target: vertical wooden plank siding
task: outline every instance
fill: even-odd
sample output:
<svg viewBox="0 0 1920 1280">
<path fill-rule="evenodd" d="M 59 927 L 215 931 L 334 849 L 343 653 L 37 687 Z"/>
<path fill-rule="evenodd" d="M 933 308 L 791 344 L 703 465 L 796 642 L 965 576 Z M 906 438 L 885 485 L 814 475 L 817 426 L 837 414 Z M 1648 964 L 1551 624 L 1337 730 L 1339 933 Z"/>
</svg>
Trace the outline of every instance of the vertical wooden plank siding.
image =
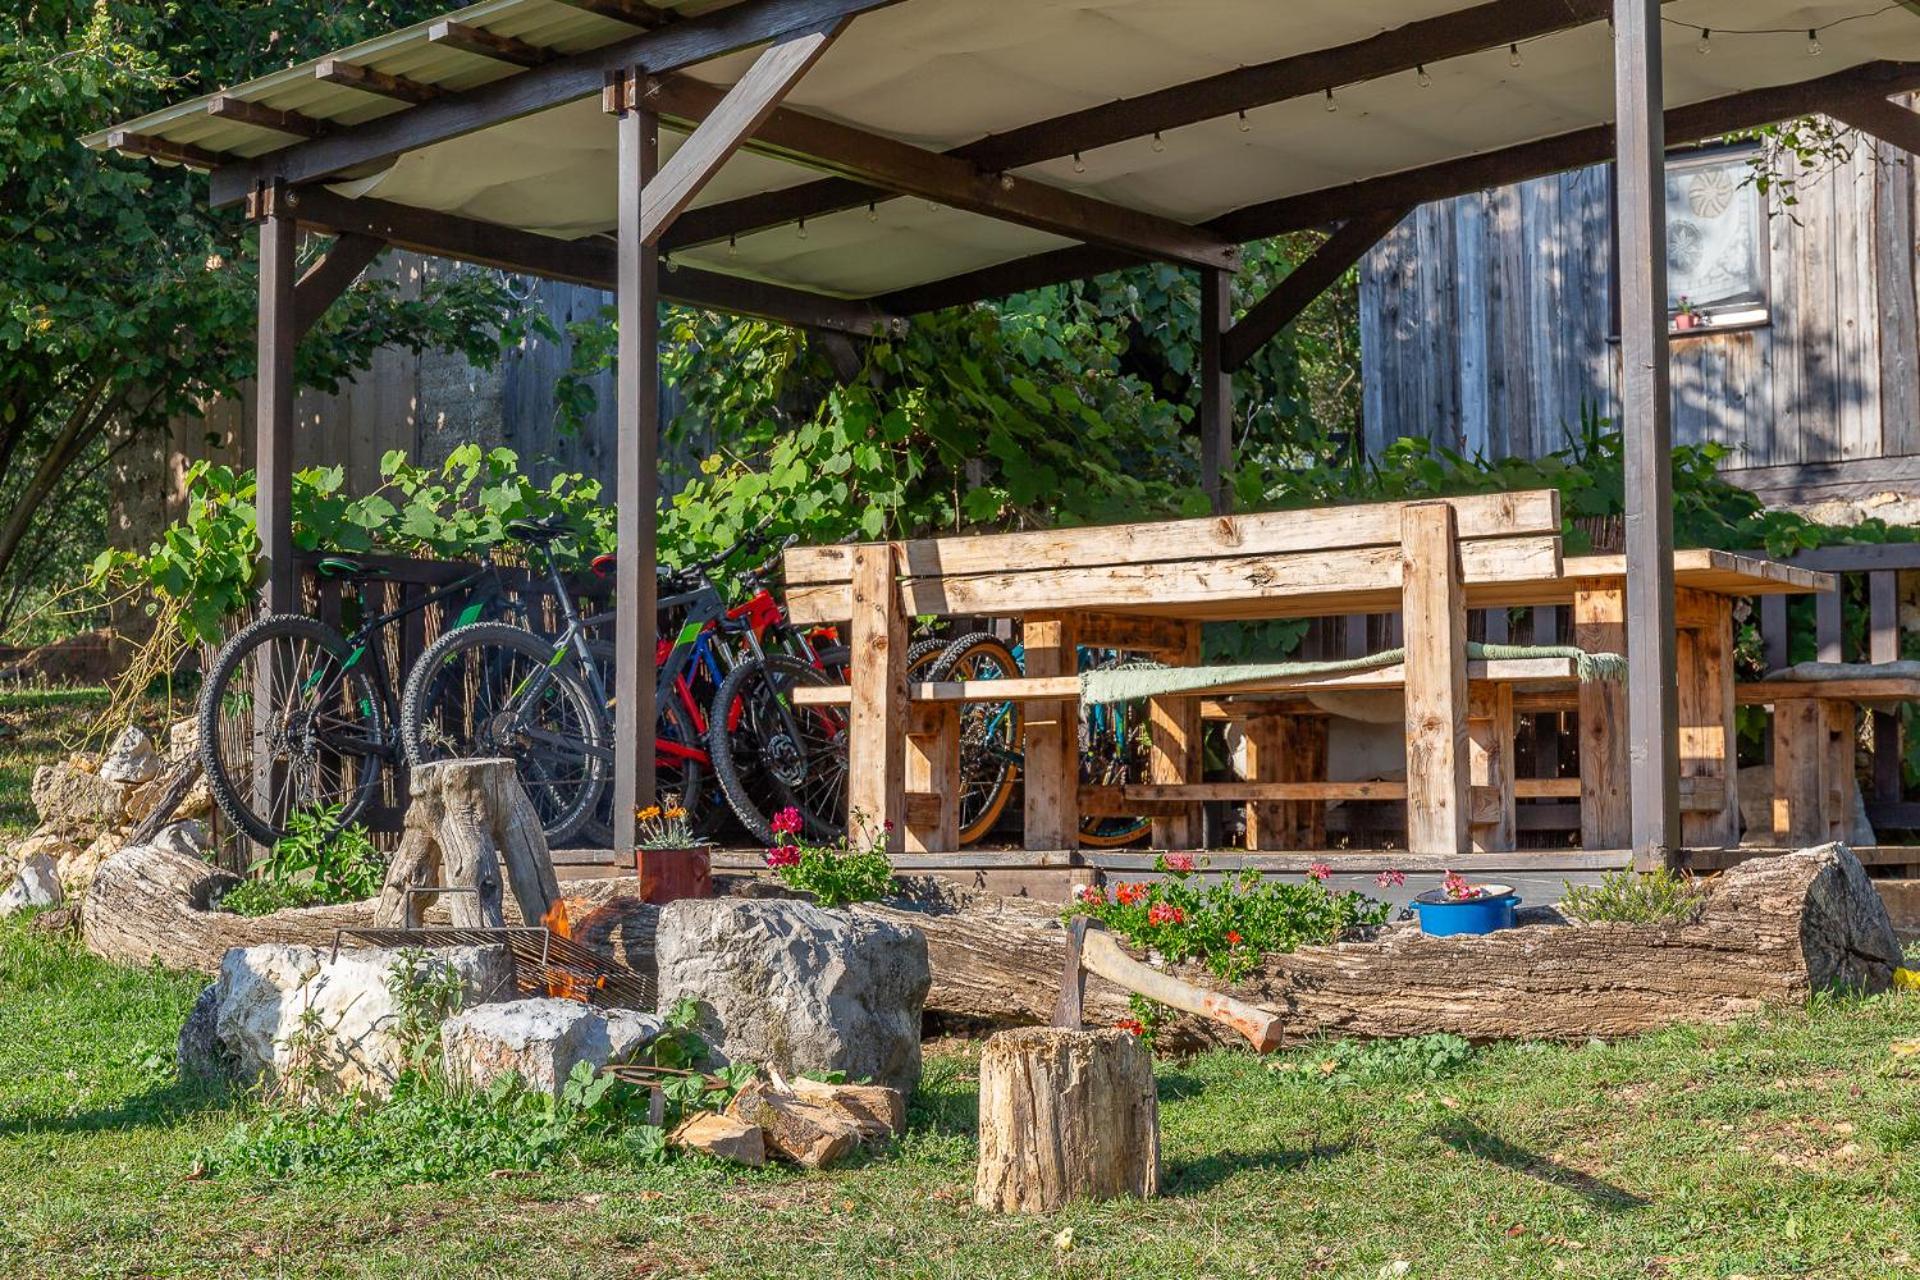
<svg viewBox="0 0 1920 1280">
<path fill-rule="evenodd" d="M 1732 601 L 1728 596 L 1683 591 L 1680 604 L 1685 623 L 1676 636 L 1679 736 L 1679 775 L 1684 778 L 1719 779 L 1725 794 L 1720 808 L 1710 812 L 1692 811 L 1682 814 L 1682 838 L 1687 848 L 1730 848 L 1739 842 L 1739 815 L 1736 779 L 1733 764 L 1737 732 L 1735 720 Z"/>
<path fill-rule="evenodd" d="M 1845 661 L 1843 649 L 1842 594 L 1840 589 L 1818 593 L 1815 598 L 1817 661 L 1836 663 Z"/>
<path fill-rule="evenodd" d="M 1203 754 L 1201 704 L 1198 698 L 1149 699 L 1149 782 L 1157 784 L 1197 783 L 1202 780 Z M 1158 848 L 1177 848 L 1197 846 L 1203 838 L 1201 805 L 1193 804 L 1181 815 L 1154 818 L 1152 826 L 1152 844 Z M 1155 655 L 1159 660 L 1173 666 L 1198 666 L 1201 658 L 1201 628 L 1199 623 L 1186 623 L 1187 639 L 1182 651 Z"/>
<path fill-rule="evenodd" d="M 1077 702 L 1037 701 L 1027 705 L 1024 726 L 1024 840 L 1029 850 L 1069 850 L 1078 847 L 1079 711 Z M 1075 618 L 1071 614 L 1027 615 L 1023 629 L 1025 672 L 1030 677 L 1068 675 L 1077 671 Z"/>
<path fill-rule="evenodd" d="M 1862 319 L 1874 323 L 1878 332 L 1881 423 L 1880 452 L 1891 457 L 1920 451 L 1920 348 L 1915 335 L 1920 332 L 1920 313 L 1916 306 L 1914 190 L 1914 158 L 1886 144 L 1876 142 L 1874 172 L 1874 275 L 1879 293 L 1876 314 Z"/>
<path fill-rule="evenodd" d="M 293 300 L 296 277 L 297 224 L 291 216 L 278 211 L 282 203 L 276 199 L 273 212 L 261 221 L 257 342 L 258 389 L 256 399 L 254 450 L 257 470 L 256 519 L 266 571 L 262 607 L 267 612 L 294 612 L 299 605 L 291 536 L 291 490 L 294 413 L 294 360 L 295 346 Z"/>
<path fill-rule="evenodd" d="M 619 326 L 616 375 L 617 383 L 616 533 L 615 742 L 612 818 L 614 852 L 622 858 L 636 848 L 636 809 L 651 802 L 655 791 L 656 502 L 659 389 L 658 344 L 659 311 L 658 252 L 641 238 L 644 187 L 658 167 L 658 120 L 650 111 L 623 108 L 618 115 L 618 257 L 616 273 Z"/>
<path fill-rule="evenodd" d="M 1247 778 L 1255 782 L 1305 782 L 1326 780 L 1329 721 L 1325 715 L 1275 715 L 1253 716 L 1244 723 Z M 1246 804 L 1246 849 L 1259 851 L 1324 849 L 1326 845 L 1326 804 L 1322 801 L 1256 801 Z"/>
<path fill-rule="evenodd" d="M 1405 672 L 1408 849 L 1411 853 L 1452 855 L 1469 848 L 1469 781 L 1467 739 L 1466 612 L 1459 568 L 1455 514 L 1447 503 L 1415 503 L 1404 508 L 1402 530 L 1403 619 L 1407 649 Z"/>
<path fill-rule="evenodd" d="M 1229 476 L 1233 467 L 1233 414 L 1232 375 L 1223 369 L 1222 336 L 1231 323 L 1231 272 L 1213 270 L 1201 272 L 1200 424 L 1203 486 L 1216 512 L 1225 512 L 1233 506 Z"/>
<path fill-rule="evenodd" d="M 1661 0 L 1615 0 L 1614 25 L 1618 223 L 1621 243 L 1622 415 L 1625 471 L 1630 797 L 1634 854 L 1642 870 L 1664 865 L 1679 855 L 1672 505 L 1664 164 L 1664 104 L 1661 83 Z"/>
<path fill-rule="evenodd" d="M 1589 849 L 1621 849 L 1630 846 L 1632 835 L 1629 796 L 1626 687 L 1618 682 L 1588 681 L 1579 686 L 1579 741 L 1582 846 Z M 1617 587 L 1576 593 L 1573 602 L 1574 644 L 1588 652 L 1628 653 L 1624 591 Z"/>
<path fill-rule="evenodd" d="M 904 851 L 906 734 L 908 725 L 907 678 L 908 620 L 904 612 L 896 573 L 896 553 L 893 544 L 863 544 L 853 549 L 852 616 L 849 636 L 852 690 L 848 732 L 848 829 L 853 838 L 883 838 L 890 854 Z"/>
<path fill-rule="evenodd" d="M 953 852 L 960 848 L 958 819 L 961 790 L 960 757 L 960 709 L 957 703 L 911 703 L 905 747 L 905 816 L 903 849 L 909 853 Z"/>
</svg>

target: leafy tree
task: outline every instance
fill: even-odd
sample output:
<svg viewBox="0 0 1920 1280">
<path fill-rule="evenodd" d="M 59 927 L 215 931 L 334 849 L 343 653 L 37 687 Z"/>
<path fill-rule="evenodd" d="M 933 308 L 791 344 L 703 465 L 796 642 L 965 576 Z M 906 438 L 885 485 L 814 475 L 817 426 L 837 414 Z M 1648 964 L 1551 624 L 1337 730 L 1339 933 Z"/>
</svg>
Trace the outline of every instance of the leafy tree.
<svg viewBox="0 0 1920 1280">
<path fill-rule="evenodd" d="M 103 470 L 114 456 L 175 413 L 236 389 L 253 371 L 257 263 L 254 240 L 239 213 L 208 210 L 203 180 L 185 170 L 90 153 L 76 140 L 107 123 L 265 70 L 262 55 L 288 63 L 424 16 L 441 6 L 416 0 L 364 0 L 318 5 L 285 0 L 238 5 L 209 0 L 127 3 L 32 0 L 0 11 L 0 514 L 0 626 L 13 617 L 29 587 L 83 564 L 105 532 Z M 377 347 L 451 347 L 485 366 L 516 336 L 520 309 L 490 274 L 460 272 L 404 299 L 389 281 L 364 281 L 334 308 L 299 350 L 295 372 L 302 385 L 332 390 L 364 368 Z"/>
</svg>

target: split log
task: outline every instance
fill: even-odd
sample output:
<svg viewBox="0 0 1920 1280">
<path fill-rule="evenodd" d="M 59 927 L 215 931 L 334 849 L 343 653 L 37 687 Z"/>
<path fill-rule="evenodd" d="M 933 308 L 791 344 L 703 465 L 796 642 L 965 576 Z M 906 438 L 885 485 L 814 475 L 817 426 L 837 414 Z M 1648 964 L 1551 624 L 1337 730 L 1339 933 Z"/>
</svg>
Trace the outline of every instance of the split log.
<svg viewBox="0 0 1920 1280">
<path fill-rule="evenodd" d="M 766 1159 L 763 1133 L 759 1126 L 742 1121 L 733 1116 L 711 1112 L 699 1112 L 684 1121 L 669 1135 L 668 1142 L 673 1147 L 696 1151 L 720 1159 L 753 1167 L 763 1167 Z"/>
<path fill-rule="evenodd" d="M 459 928 L 497 928 L 506 923 L 500 882 L 503 867 L 523 920 L 541 920 L 560 893 L 538 814 L 519 782 L 515 763 L 508 759 L 440 760 L 413 767 L 409 776 L 410 799 L 401 844 L 391 861 L 375 917 L 380 928 L 420 928 L 430 895 L 414 891 L 438 886 L 455 891 L 444 895 L 452 923 Z"/>
<path fill-rule="evenodd" d="M 802 1077 L 788 1082 L 788 1089 L 800 1098 L 830 1106 L 855 1123 L 864 1141 L 880 1143 L 891 1139 L 904 1129 L 906 1114 L 905 1099 L 900 1090 L 888 1086 L 821 1082 Z"/>
<path fill-rule="evenodd" d="M 834 1105 L 805 1098 L 768 1081 L 754 1080 L 741 1089 L 729 1105 L 727 1114 L 744 1123 L 758 1126 L 763 1132 L 766 1148 L 775 1155 L 806 1168 L 819 1169 L 839 1159 L 858 1146 L 862 1138 L 861 1124 Z"/>
<path fill-rule="evenodd" d="M 979 1156 L 974 1199 L 980 1207 L 1003 1213 L 1052 1213 L 1078 1198 L 1150 1197 L 1158 1194 L 1160 1177 L 1157 1101 L 1150 1054 L 1134 1035 L 1118 1030 L 1085 1031 L 1034 1027 L 996 1033 L 983 1048 L 979 1068 Z"/>
</svg>

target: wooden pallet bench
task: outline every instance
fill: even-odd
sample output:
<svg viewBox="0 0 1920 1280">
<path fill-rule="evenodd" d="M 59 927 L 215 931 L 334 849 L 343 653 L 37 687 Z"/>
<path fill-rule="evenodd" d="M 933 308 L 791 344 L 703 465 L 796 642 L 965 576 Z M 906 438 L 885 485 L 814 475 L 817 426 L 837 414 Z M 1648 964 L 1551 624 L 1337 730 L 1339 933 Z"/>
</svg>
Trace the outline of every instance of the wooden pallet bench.
<svg viewBox="0 0 1920 1280">
<path fill-rule="evenodd" d="M 1848 838 L 1851 832 L 1858 719 L 1861 709 L 1897 702 L 1920 701 L 1920 677 L 1867 675 L 1832 679 L 1775 679 L 1739 684 L 1736 695 L 1742 704 L 1773 706 L 1772 736 L 1774 780 L 1773 829 L 1776 839 L 1789 845 L 1804 846 Z"/>
<path fill-rule="evenodd" d="M 873 827 L 891 821 L 896 850 L 943 852 L 957 843 L 958 706 L 967 700 L 1024 701 L 1025 834 L 1029 849 L 1073 848 L 1081 815 L 1076 650 L 1080 644 L 1136 650 L 1171 665 L 1198 664 L 1202 620 L 1285 618 L 1396 608 L 1405 616 L 1407 660 L 1398 667 L 1306 682 L 1265 682 L 1258 691 L 1335 687 L 1401 689 L 1407 706 L 1409 848 L 1419 853 L 1465 852 L 1474 846 L 1474 829 L 1511 828 L 1512 702 L 1515 683 L 1570 680 L 1569 664 L 1474 674 L 1466 658 L 1466 612 L 1471 596 L 1496 595 L 1516 582 L 1556 581 L 1562 568 L 1558 494 L 1537 492 L 911 542 L 796 548 L 785 557 L 789 607 L 796 623 L 848 622 L 853 675 L 844 698 L 848 707 L 849 811 Z M 904 672 L 909 619 L 924 616 L 1021 617 L 1027 676 L 984 687 L 909 685 Z M 1151 699 L 1149 785 L 1173 789 L 1155 794 L 1154 843 L 1165 848 L 1193 844 L 1199 835 L 1202 696 Z M 1476 822 L 1475 785 L 1500 796 L 1491 821 Z"/>
</svg>

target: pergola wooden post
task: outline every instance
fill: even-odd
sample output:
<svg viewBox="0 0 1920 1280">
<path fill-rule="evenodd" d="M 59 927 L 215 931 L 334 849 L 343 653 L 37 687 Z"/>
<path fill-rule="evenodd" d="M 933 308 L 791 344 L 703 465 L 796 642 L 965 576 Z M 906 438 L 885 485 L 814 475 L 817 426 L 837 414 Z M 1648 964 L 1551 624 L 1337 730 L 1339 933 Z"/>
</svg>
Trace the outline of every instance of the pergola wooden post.
<svg viewBox="0 0 1920 1280">
<path fill-rule="evenodd" d="M 290 510 L 295 396 L 293 365 L 297 339 L 294 308 L 298 225 L 281 189 L 260 192 L 259 223 L 260 247 L 255 430 L 256 520 L 266 571 L 262 607 L 268 613 L 293 612 L 298 606 L 298 586 L 293 563 Z"/>
<path fill-rule="evenodd" d="M 616 283 L 618 342 L 616 366 L 617 447 L 615 497 L 616 531 L 615 743 L 612 812 L 613 844 L 616 854 L 628 855 L 636 846 L 636 810 L 651 801 L 655 788 L 656 709 L 655 704 L 657 447 L 659 427 L 659 251 L 643 237 L 645 191 L 658 170 L 658 117 L 639 107 L 633 96 L 640 72 L 634 68 L 615 84 L 618 137 L 618 217 Z"/>
<path fill-rule="evenodd" d="M 1225 361 L 1224 338 L 1232 324 L 1231 271 L 1209 269 L 1201 272 L 1199 380 L 1200 384 L 1200 427 L 1203 486 L 1216 513 L 1223 513 L 1233 506 L 1229 473 L 1234 463 L 1232 373 Z"/>
<path fill-rule="evenodd" d="M 1662 80 L 1660 0 L 1614 0 L 1617 195 L 1620 254 L 1621 409 L 1625 470 L 1629 760 L 1631 835 L 1636 865 L 1644 871 L 1672 863 L 1681 851 L 1678 791 L 1678 736 L 1671 468 L 1671 409 L 1666 258 L 1664 102 Z"/>
</svg>

